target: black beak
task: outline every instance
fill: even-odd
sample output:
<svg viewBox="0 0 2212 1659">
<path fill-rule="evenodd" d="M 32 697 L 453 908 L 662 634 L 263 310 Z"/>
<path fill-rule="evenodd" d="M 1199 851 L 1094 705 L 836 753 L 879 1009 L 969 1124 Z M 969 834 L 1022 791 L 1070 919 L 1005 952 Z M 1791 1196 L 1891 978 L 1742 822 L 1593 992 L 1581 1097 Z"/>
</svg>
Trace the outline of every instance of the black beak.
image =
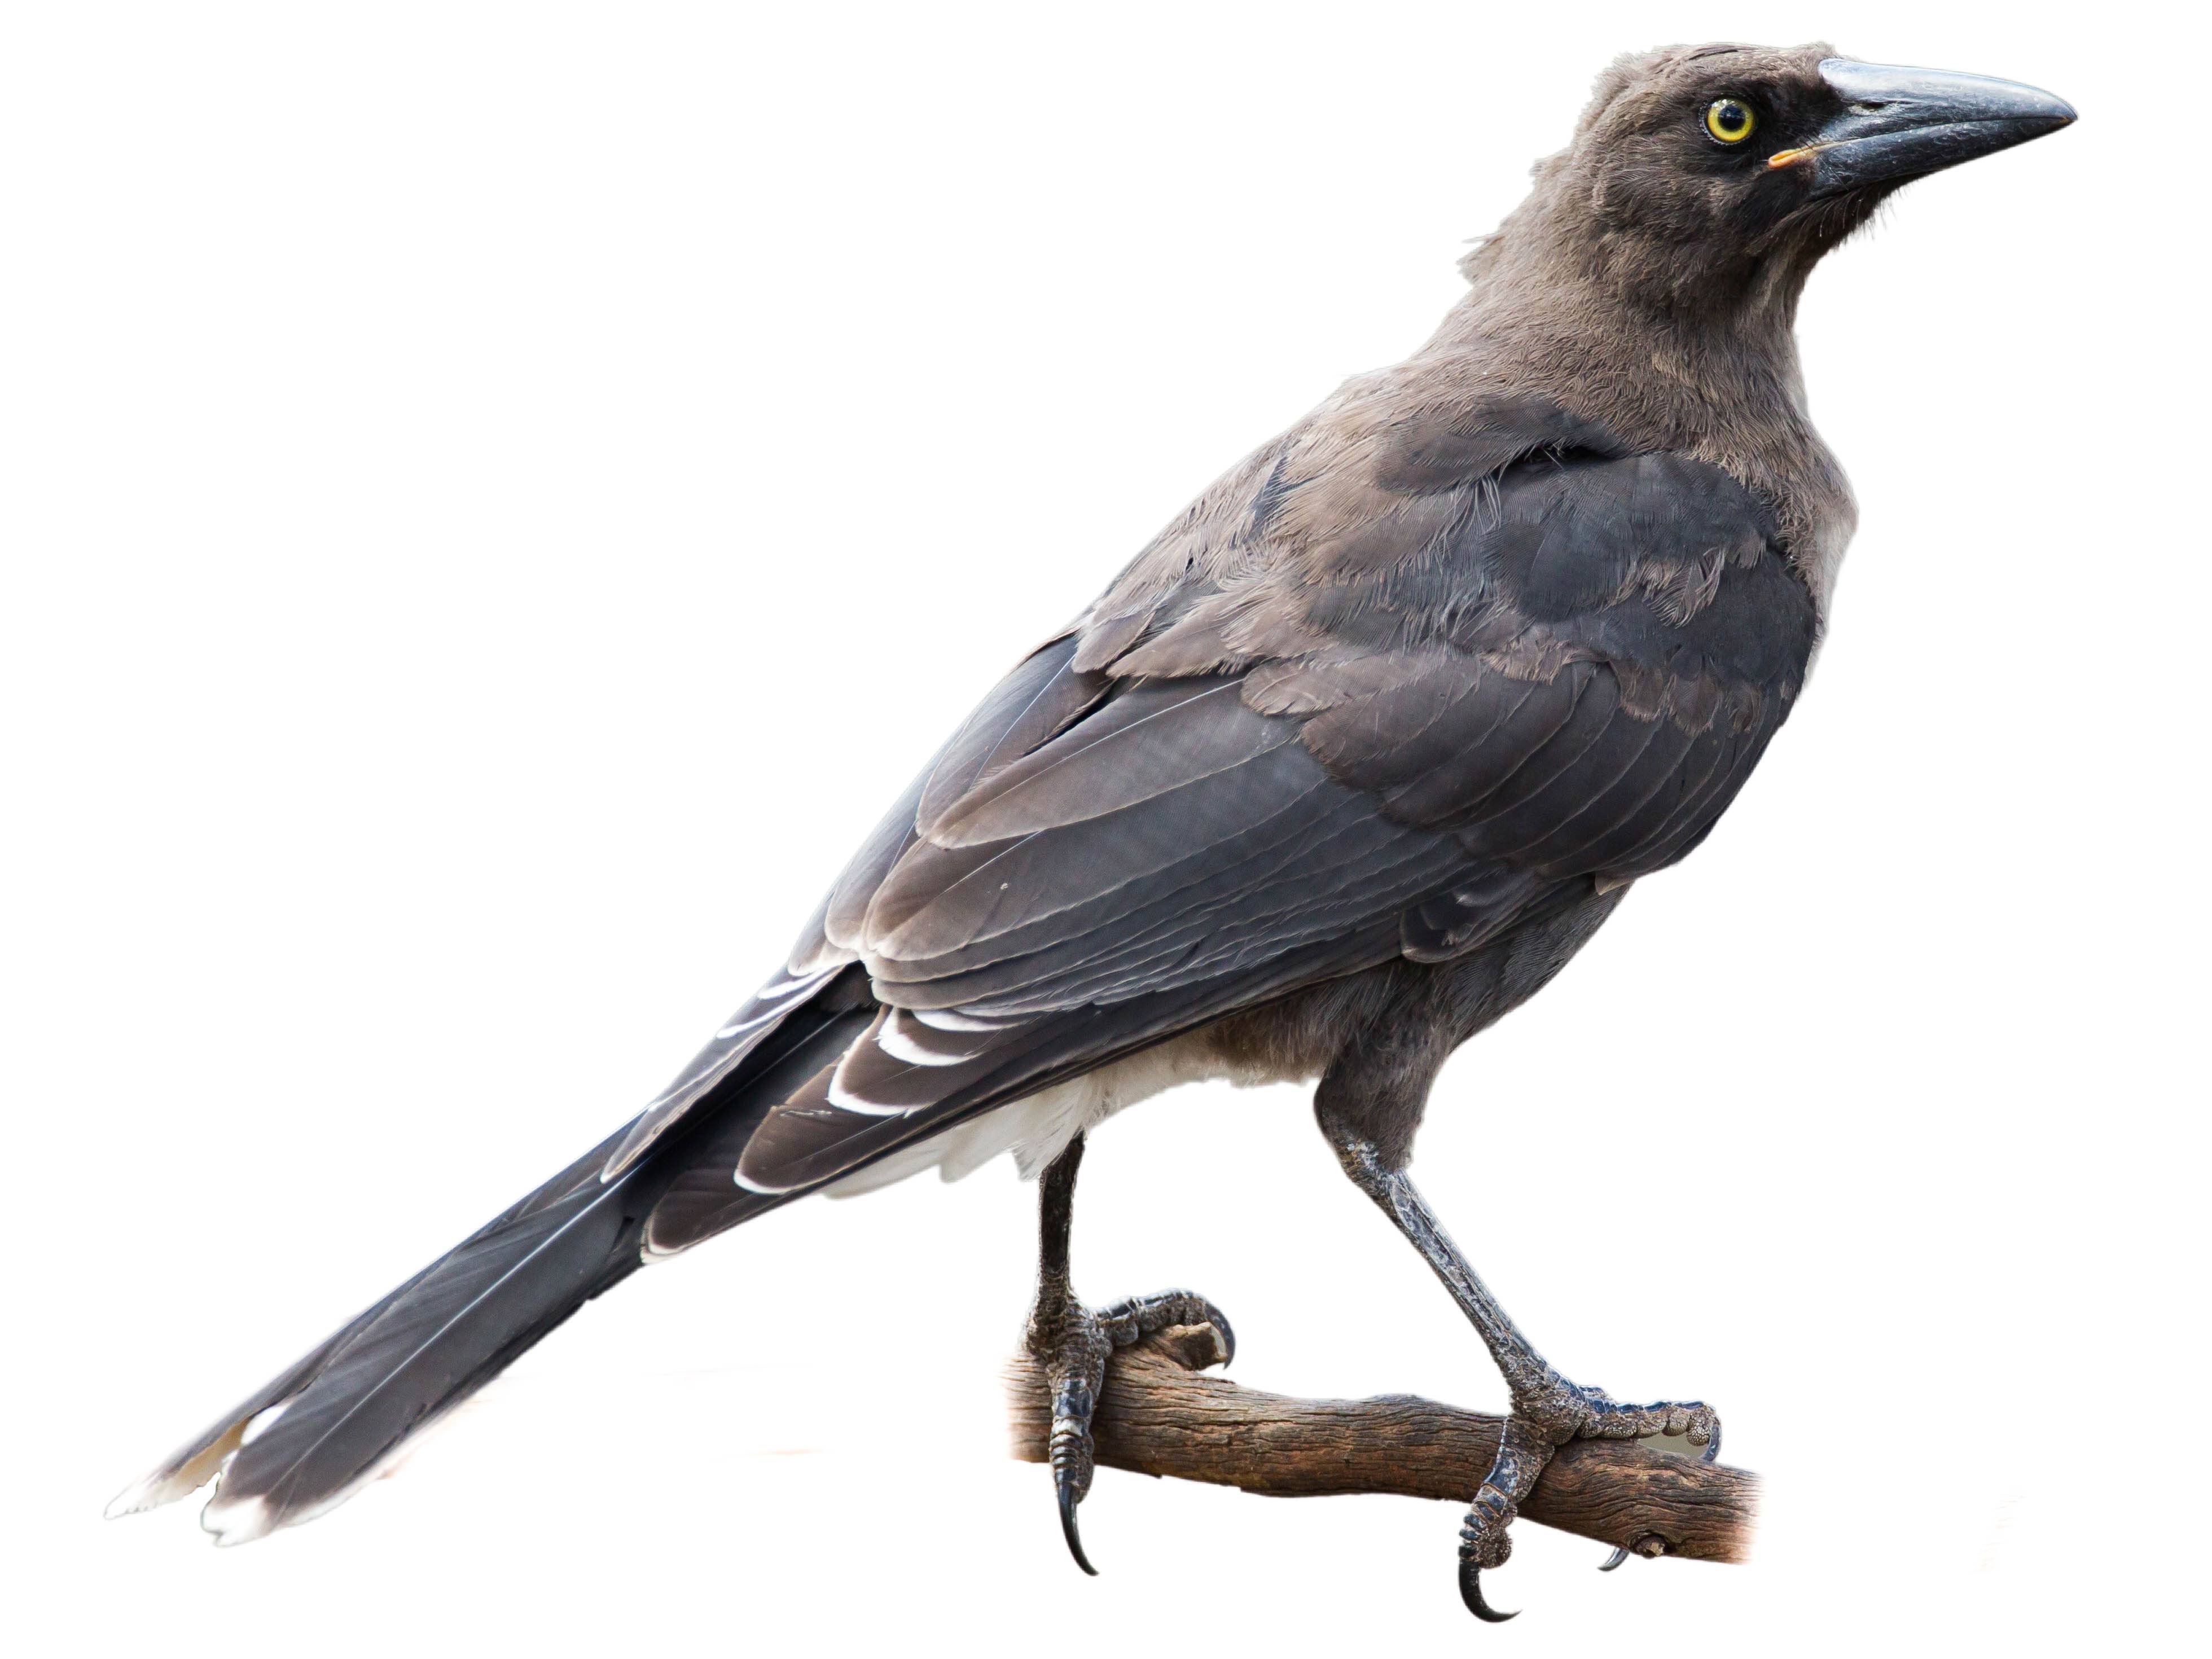
<svg viewBox="0 0 2212 1659">
<path fill-rule="evenodd" d="M 2054 95 L 2026 85 L 1968 74 L 1871 64 L 1838 58 L 1821 61 L 1820 73 L 1846 105 L 1843 112 L 1822 127 L 1812 143 L 1770 157 L 1770 167 L 1808 167 L 1816 200 L 1875 186 L 1894 185 L 2014 146 L 2068 125 L 2077 118 L 2072 107 Z"/>
</svg>

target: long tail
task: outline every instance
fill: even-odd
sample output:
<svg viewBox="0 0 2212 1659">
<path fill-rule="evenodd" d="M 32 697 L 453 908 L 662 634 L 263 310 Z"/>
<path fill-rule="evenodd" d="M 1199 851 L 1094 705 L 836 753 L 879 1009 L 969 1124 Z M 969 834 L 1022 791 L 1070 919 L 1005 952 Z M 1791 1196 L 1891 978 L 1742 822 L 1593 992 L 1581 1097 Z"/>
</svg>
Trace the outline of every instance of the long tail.
<svg viewBox="0 0 2212 1659">
<path fill-rule="evenodd" d="M 175 1501 L 219 1476 L 202 1522 L 222 1545 L 243 1543 L 327 1511 L 374 1478 L 408 1437 L 452 1409 L 593 1297 L 629 1277 L 641 1264 L 641 1236 L 655 1202 L 688 1168 L 703 1136 L 738 1131 L 773 1104 L 775 1077 L 732 1078 L 692 1133 L 673 1135 L 611 1181 L 601 1177 L 628 1125 L 361 1315 L 287 1370 L 228 1412 L 112 1503 L 107 1514 L 118 1516 Z M 867 1017 L 827 1010 L 775 1045 L 778 1057 L 810 1069 L 841 1049 Z M 770 1194 L 721 1221 L 726 1226 L 788 1200 Z"/>
</svg>

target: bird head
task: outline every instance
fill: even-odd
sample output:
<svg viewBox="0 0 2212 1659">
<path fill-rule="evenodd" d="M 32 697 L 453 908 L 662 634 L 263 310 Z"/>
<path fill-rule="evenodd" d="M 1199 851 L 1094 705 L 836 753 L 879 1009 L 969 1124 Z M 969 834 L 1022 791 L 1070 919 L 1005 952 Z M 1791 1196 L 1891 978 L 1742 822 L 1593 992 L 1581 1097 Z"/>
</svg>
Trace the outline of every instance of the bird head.
<svg viewBox="0 0 2212 1659">
<path fill-rule="evenodd" d="M 1566 254 L 1607 289 L 1669 310 L 1712 311 L 1766 297 L 1791 311 L 1805 274 L 1818 258 L 1867 222 L 1882 199 L 1911 181 L 2060 129 L 2076 118 L 2066 102 L 2033 87 L 1973 75 L 1867 64 L 1840 57 L 1823 44 L 1786 50 L 1725 45 L 1668 48 L 1620 58 L 1601 76 L 1568 149 L 1537 165 L 1537 189 L 1516 220 L 1532 216 L 1550 258 Z"/>
</svg>

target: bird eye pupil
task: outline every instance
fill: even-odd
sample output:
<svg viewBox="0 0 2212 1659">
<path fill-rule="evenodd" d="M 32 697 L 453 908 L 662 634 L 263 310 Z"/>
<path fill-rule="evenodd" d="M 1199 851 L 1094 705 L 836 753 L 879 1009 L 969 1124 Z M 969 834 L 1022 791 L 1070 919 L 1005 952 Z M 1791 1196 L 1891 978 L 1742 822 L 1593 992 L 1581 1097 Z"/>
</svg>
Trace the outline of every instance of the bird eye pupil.
<svg viewBox="0 0 2212 1659">
<path fill-rule="evenodd" d="M 1707 131 L 1713 137 L 1724 143 L 1735 143 L 1747 137 L 1755 126 L 1755 118 L 1748 106 L 1734 98 L 1714 100 L 1705 113 L 1705 123 Z"/>
</svg>

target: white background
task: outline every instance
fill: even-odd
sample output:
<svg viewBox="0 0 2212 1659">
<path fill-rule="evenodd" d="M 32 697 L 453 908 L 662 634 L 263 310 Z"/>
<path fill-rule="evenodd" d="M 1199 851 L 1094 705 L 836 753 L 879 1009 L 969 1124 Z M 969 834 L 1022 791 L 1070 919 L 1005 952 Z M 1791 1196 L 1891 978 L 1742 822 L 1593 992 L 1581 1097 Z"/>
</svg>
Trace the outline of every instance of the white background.
<svg viewBox="0 0 2212 1659">
<path fill-rule="evenodd" d="M 2202 1568 L 2203 922 L 2202 35 L 2126 8 L 1457 3 L 1098 8 L 22 5 L 0 42 L 0 461 L 8 1234 L 7 1626 L 32 1653 L 1121 1651 L 1810 1652 L 2185 1644 L 2164 1622 Z M 1814 278 L 1802 323 L 1814 410 L 1864 506 L 1813 691 L 1731 816 L 1686 867 L 1645 884 L 1556 988 L 1456 1059 L 1440 1084 L 1415 1173 L 1509 1306 L 1560 1365 L 1621 1395 L 1708 1397 L 1770 1496 L 1755 1566 L 1638 1563 L 1601 1580 L 1599 1547 L 1526 1526 L 1494 1591 L 1521 1623 L 1477 1629 L 1453 1593 L 1454 1510 L 1383 1498 L 1289 1504 L 1105 1473 L 1083 1516 L 1100 1580 L 1065 1560 L 1043 1473 L 1002 1460 L 995 1378 L 1028 1293 L 1031 1195 L 1007 1170 L 782 1212 L 594 1304 L 386 1483 L 315 1526 L 217 1554 L 184 1507 L 104 1526 L 101 1503 L 191 1429 L 634 1110 L 773 963 L 851 844 L 973 699 L 1218 471 L 1352 374 L 1415 347 L 1459 289 L 1453 259 L 1514 204 L 1610 54 L 1667 39 L 1819 37 L 1861 56 L 2013 75 L 2075 100 L 2078 129 L 1923 185 Z M 1079 1281 L 1096 1299 L 1188 1282 L 1232 1311 L 1249 1382 L 1309 1395 L 1408 1390 L 1496 1407 L 1503 1389 L 1428 1273 L 1338 1175 L 1297 1092 L 1187 1091 L 1097 1137 L 1077 1222 Z"/>
</svg>

